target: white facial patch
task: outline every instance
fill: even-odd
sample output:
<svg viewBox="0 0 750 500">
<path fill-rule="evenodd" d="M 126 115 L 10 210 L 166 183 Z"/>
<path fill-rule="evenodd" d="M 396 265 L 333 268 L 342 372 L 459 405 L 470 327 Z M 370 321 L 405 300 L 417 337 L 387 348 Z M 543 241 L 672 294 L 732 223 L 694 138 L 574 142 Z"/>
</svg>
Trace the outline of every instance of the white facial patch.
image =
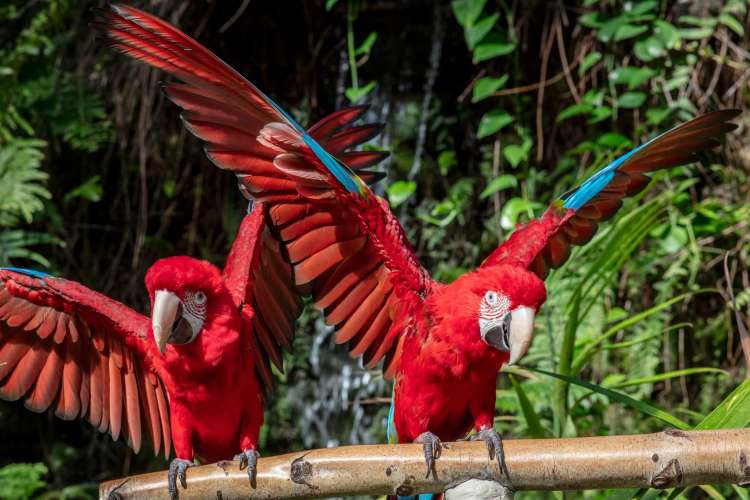
<svg viewBox="0 0 750 500">
<path fill-rule="evenodd" d="M 487 291 L 480 303 L 479 322 L 480 332 L 487 332 L 502 323 L 503 319 L 510 309 L 510 301 L 506 296 L 493 291 Z"/>
<path fill-rule="evenodd" d="M 203 327 L 206 315 L 206 309 L 207 299 L 205 293 L 201 291 L 192 292 L 192 291 L 185 292 L 185 297 L 183 303 L 183 312 L 182 317 L 190 324 L 194 339 Z"/>
</svg>

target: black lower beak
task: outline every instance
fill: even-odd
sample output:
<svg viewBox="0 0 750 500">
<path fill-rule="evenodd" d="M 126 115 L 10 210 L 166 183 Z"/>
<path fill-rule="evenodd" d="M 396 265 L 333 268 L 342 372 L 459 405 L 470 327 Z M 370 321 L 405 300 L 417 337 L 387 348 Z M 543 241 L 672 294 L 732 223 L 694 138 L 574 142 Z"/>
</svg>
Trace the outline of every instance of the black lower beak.
<svg viewBox="0 0 750 500">
<path fill-rule="evenodd" d="M 177 313 L 176 320 L 172 327 L 170 334 L 167 341 L 170 344 L 179 345 L 188 343 L 192 337 L 192 329 L 188 321 L 183 316 L 183 309 L 180 303 Z"/>
<path fill-rule="evenodd" d="M 509 322 L 510 315 L 507 315 L 502 323 L 491 328 L 484 337 L 485 342 L 491 346 L 501 351 L 508 352 L 510 351 L 510 320 Z"/>
</svg>

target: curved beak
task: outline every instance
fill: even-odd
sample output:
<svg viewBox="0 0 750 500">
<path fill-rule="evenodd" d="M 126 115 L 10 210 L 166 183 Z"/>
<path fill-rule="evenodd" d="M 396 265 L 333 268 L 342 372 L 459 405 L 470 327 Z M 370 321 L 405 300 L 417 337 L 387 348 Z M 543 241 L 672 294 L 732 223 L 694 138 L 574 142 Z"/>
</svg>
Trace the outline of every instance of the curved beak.
<svg viewBox="0 0 750 500">
<path fill-rule="evenodd" d="M 533 334 L 535 313 L 533 309 L 528 307 L 519 307 L 511 312 L 510 330 L 509 339 L 510 353 L 508 365 L 513 365 L 519 361 L 526 353 L 531 343 Z"/>
<path fill-rule="evenodd" d="M 158 290 L 155 292 L 154 303 L 152 313 L 152 327 L 154 338 L 160 353 L 164 353 L 167 344 L 180 308 L 181 302 L 177 295 L 167 290 Z"/>
</svg>

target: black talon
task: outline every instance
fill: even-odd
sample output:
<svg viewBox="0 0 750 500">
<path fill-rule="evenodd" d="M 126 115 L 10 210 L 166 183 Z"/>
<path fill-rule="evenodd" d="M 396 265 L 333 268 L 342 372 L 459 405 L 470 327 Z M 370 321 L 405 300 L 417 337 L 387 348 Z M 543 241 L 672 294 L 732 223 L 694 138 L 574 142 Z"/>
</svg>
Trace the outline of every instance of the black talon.
<svg viewBox="0 0 750 500">
<path fill-rule="evenodd" d="M 427 472 L 425 478 L 429 478 L 431 471 L 433 475 L 433 478 L 437 479 L 437 475 L 434 467 L 435 465 L 435 461 L 440 458 L 443 446 L 439 438 L 430 432 L 424 432 L 415 439 L 415 442 L 424 444 L 423 445 L 425 460 L 427 467 Z"/>
<path fill-rule="evenodd" d="M 471 440 L 483 440 L 488 448 L 490 461 L 497 457 L 500 473 L 505 475 L 506 478 L 510 479 L 509 473 L 506 465 L 502 440 L 501 435 L 493 428 L 481 429 Z"/>
<path fill-rule="evenodd" d="M 240 471 L 246 467 L 248 470 L 248 477 L 252 488 L 256 489 L 257 465 L 257 460 L 259 456 L 258 452 L 251 448 L 250 448 L 235 456 L 233 460 L 239 460 L 240 464 Z"/>
<path fill-rule="evenodd" d="M 171 500 L 177 500 L 179 497 L 177 486 L 178 477 L 184 490 L 187 488 L 186 475 L 186 469 L 193 465 L 192 462 L 184 459 L 176 458 L 170 462 L 168 474 L 168 489 Z"/>
</svg>

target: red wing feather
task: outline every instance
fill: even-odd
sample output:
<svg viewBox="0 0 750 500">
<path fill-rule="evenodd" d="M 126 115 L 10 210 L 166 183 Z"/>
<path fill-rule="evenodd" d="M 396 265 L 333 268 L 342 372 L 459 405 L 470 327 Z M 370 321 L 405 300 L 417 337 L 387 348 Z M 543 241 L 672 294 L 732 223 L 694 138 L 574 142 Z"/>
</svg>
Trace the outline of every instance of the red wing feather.
<svg viewBox="0 0 750 500">
<path fill-rule="evenodd" d="M 137 453 L 141 447 L 142 424 L 146 423 L 155 453 L 159 452 L 162 439 L 161 432 L 169 433 L 169 427 L 160 425 L 149 405 L 158 390 L 163 400 L 163 385 L 148 392 L 138 386 L 137 379 L 153 373 L 154 366 L 144 339 L 148 326 L 148 319 L 120 304 L 70 281 L 0 268 L 0 398 L 8 400 L 24 399 L 26 407 L 38 413 L 54 407 L 56 416 L 65 419 L 84 418 L 103 432 L 109 432 L 115 440 L 122 434 Z"/>
</svg>

